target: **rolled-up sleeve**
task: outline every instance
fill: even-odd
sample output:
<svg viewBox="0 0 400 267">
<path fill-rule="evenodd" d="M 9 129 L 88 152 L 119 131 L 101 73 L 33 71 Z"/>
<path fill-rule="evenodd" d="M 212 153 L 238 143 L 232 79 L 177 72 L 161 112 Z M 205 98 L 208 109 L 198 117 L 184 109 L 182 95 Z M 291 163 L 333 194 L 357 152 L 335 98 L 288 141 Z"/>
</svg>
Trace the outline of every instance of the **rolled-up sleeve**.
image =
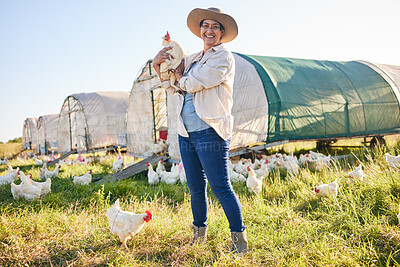
<svg viewBox="0 0 400 267">
<path fill-rule="evenodd" d="M 179 83 L 179 87 L 183 90 L 192 93 L 211 88 L 215 87 L 225 81 L 229 68 L 233 65 L 233 60 L 227 52 L 223 51 L 218 51 L 208 59 L 204 63 L 193 68 L 193 69 L 187 76 L 180 79 Z"/>
</svg>

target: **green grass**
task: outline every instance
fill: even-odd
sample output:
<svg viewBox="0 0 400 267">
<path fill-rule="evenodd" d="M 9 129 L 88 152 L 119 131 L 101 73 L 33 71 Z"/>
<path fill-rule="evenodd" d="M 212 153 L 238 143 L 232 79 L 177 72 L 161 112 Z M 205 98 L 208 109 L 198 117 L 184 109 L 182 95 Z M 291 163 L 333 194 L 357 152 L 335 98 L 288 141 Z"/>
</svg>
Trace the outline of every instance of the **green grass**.
<svg viewBox="0 0 400 267">
<path fill-rule="evenodd" d="M 22 149 L 22 143 L 9 143 L 5 144 L 0 144 L 0 158 L 2 159 L 5 157 L 10 158 L 15 154 L 21 151 Z"/>
<path fill-rule="evenodd" d="M 251 195 L 243 183 L 234 184 L 234 188 L 240 199 L 249 241 L 250 251 L 245 257 L 236 257 L 229 253 L 231 244 L 228 223 L 222 209 L 210 190 L 209 224 L 208 241 L 205 245 L 189 246 L 192 235 L 190 228 L 192 220 L 189 191 L 186 185 L 148 185 L 146 175 L 141 174 L 123 181 L 107 184 L 92 184 L 88 186 L 77 186 L 72 183 L 71 174 L 80 175 L 92 168 L 95 177 L 111 174 L 111 161 L 101 164 L 85 166 L 63 166 L 59 178 L 52 179 L 52 192 L 35 201 L 13 200 L 9 185 L 0 185 L 0 266 L 203 266 L 398 266 L 400 261 L 400 238 L 397 217 L 400 200 L 400 171 L 389 169 L 384 159 L 384 153 L 399 154 L 397 143 L 376 149 L 352 149 L 350 157 L 334 163 L 331 167 L 320 172 L 314 172 L 303 168 L 297 176 L 288 176 L 282 171 L 272 172 L 264 182 L 262 194 Z M 119 197 L 122 209 L 137 212 L 151 211 L 154 217 L 139 233 L 128 242 L 129 252 L 122 248 L 118 237 L 110 233 L 105 211 Z M 317 199 L 313 192 L 313 186 L 331 181 L 339 179 L 340 190 L 337 198 Z M 348 171 L 359 164 L 363 165 L 365 173 L 364 182 L 351 185 L 346 184 Z M 37 178 L 39 169 L 32 160 L 23 164 L 15 160 L 10 163 Z M 6 174 L 6 166 L 0 166 L 0 175 Z M 309 148 L 295 148 L 297 154 Z"/>
</svg>

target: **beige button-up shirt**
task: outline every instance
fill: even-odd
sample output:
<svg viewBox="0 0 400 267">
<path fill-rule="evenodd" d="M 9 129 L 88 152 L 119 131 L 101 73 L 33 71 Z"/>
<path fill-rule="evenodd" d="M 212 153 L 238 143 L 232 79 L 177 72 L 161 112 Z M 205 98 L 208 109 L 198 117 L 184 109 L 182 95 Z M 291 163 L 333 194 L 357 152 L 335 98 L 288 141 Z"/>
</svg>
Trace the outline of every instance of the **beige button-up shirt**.
<svg viewBox="0 0 400 267">
<path fill-rule="evenodd" d="M 233 102 L 232 93 L 235 69 L 235 62 L 232 54 L 222 44 L 211 48 L 203 55 L 203 51 L 188 56 L 185 62 L 185 73 L 189 70 L 193 63 L 199 62 L 191 71 L 188 76 L 183 77 L 179 82 L 178 86 L 182 91 L 186 91 L 193 94 L 193 102 L 197 115 L 214 129 L 220 137 L 226 140 L 230 138 L 232 134 L 233 124 L 234 119 L 231 113 Z M 182 120 L 181 113 L 184 102 L 184 95 L 170 85 L 170 81 L 166 81 L 161 84 L 168 92 L 179 97 L 177 108 L 178 119 L 177 124 L 177 130 L 178 134 L 184 137 L 189 137 Z"/>
</svg>

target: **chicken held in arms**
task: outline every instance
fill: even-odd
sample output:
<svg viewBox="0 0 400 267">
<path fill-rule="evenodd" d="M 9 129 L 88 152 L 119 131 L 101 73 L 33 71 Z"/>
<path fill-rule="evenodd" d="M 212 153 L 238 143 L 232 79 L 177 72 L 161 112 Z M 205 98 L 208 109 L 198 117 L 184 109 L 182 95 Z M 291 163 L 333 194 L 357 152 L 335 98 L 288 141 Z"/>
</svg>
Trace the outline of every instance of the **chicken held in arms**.
<svg viewBox="0 0 400 267">
<path fill-rule="evenodd" d="M 175 71 L 180 64 L 182 60 L 184 57 L 184 52 L 181 46 L 178 42 L 171 40 L 171 38 L 168 32 L 168 30 L 166 35 L 162 37 L 162 43 L 163 47 L 170 47 L 172 48 L 166 51 L 166 52 L 170 54 L 170 59 L 164 60 L 166 61 L 160 64 L 161 79 L 166 80 L 170 80 L 171 84 L 171 86 L 175 87 L 176 78 L 174 74 Z"/>
</svg>

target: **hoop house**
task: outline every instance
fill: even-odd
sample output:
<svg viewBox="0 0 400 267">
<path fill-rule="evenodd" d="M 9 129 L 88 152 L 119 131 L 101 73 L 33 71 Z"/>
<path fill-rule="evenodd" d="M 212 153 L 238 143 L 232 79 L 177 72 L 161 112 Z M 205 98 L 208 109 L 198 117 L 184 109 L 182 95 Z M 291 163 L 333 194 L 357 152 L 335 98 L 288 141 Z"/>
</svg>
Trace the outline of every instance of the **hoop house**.
<svg viewBox="0 0 400 267">
<path fill-rule="evenodd" d="M 47 154 L 53 151 L 57 151 L 58 147 L 57 135 L 58 127 L 59 114 L 53 114 L 47 115 L 40 116 L 37 123 L 38 135 L 38 151 L 42 154 Z"/>
<path fill-rule="evenodd" d="M 143 157 L 151 156 L 152 146 L 160 137 L 163 138 L 162 133 L 168 130 L 168 142 L 173 144 L 169 148 L 170 152 L 177 148 L 176 124 L 173 114 L 175 114 L 175 109 L 168 107 L 175 107 L 174 103 L 175 99 L 167 96 L 165 90 L 161 88 L 159 79 L 149 60 L 142 68 L 132 87 L 128 103 L 126 120 L 127 124 L 127 151 L 134 156 Z M 171 142 L 171 138 L 176 140 Z"/>
<path fill-rule="evenodd" d="M 126 130 L 125 117 L 126 119 L 126 110 L 129 96 L 129 92 L 95 92 L 91 93 L 81 93 L 68 96 L 63 103 L 59 116 L 58 137 L 59 152 L 68 152 L 72 150 L 85 151 L 114 145 L 118 145 L 118 135 L 125 134 Z"/>
<path fill-rule="evenodd" d="M 23 127 L 22 140 L 24 149 L 31 149 L 35 151 L 37 147 L 37 141 L 38 143 L 37 134 L 37 118 L 26 118 L 24 122 Z"/>
<path fill-rule="evenodd" d="M 398 86 L 395 81 L 389 81 L 388 76 L 399 77 L 399 67 L 377 64 L 360 61 L 339 62 L 318 60 L 309 60 L 246 55 L 236 54 L 239 56 L 249 64 L 253 66 L 252 73 L 256 72 L 267 100 L 264 105 L 268 106 L 268 113 L 261 113 L 255 112 L 254 117 L 268 114 L 268 122 L 264 126 L 266 134 L 262 139 L 268 142 L 287 140 L 317 140 L 333 138 L 343 138 L 363 136 L 392 134 L 400 132 L 400 115 Z M 235 83 L 236 93 L 243 87 L 243 78 L 247 73 L 241 75 L 240 63 Z M 249 124 L 249 130 L 252 130 L 254 123 L 250 119 Z M 237 101 L 240 97 L 233 97 L 238 105 Z M 378 66 L 383 67 L 378 73 Z"/>
<path fill-rule="evenodd" d="M 283 141 L 321 140 L 391 134 L 400 133 L 400 110 L 399 106 L 400 92 L 400 67 L 359 61 L 339 62 L 320 60 L 312 60 L 246 55 L 234 53 L 235 63 L 235 78 L 233 88 L 233 105 L 234 127 L 229 149 L 233 150 L 261 143 L 271 143 Z M 133 85 L 127 112 L 128 152 L 139 155 L 150 155 L 151 145 L 158 137 L 157 129 L 161 126 L 168 127 L 169 156 L 175 159 L 180 159 L 176 130 L 176 110 L 177 96 L 168 95 L 161 89 L 159 80 L 149 61 L 145 65 Z"/>
</svg>

